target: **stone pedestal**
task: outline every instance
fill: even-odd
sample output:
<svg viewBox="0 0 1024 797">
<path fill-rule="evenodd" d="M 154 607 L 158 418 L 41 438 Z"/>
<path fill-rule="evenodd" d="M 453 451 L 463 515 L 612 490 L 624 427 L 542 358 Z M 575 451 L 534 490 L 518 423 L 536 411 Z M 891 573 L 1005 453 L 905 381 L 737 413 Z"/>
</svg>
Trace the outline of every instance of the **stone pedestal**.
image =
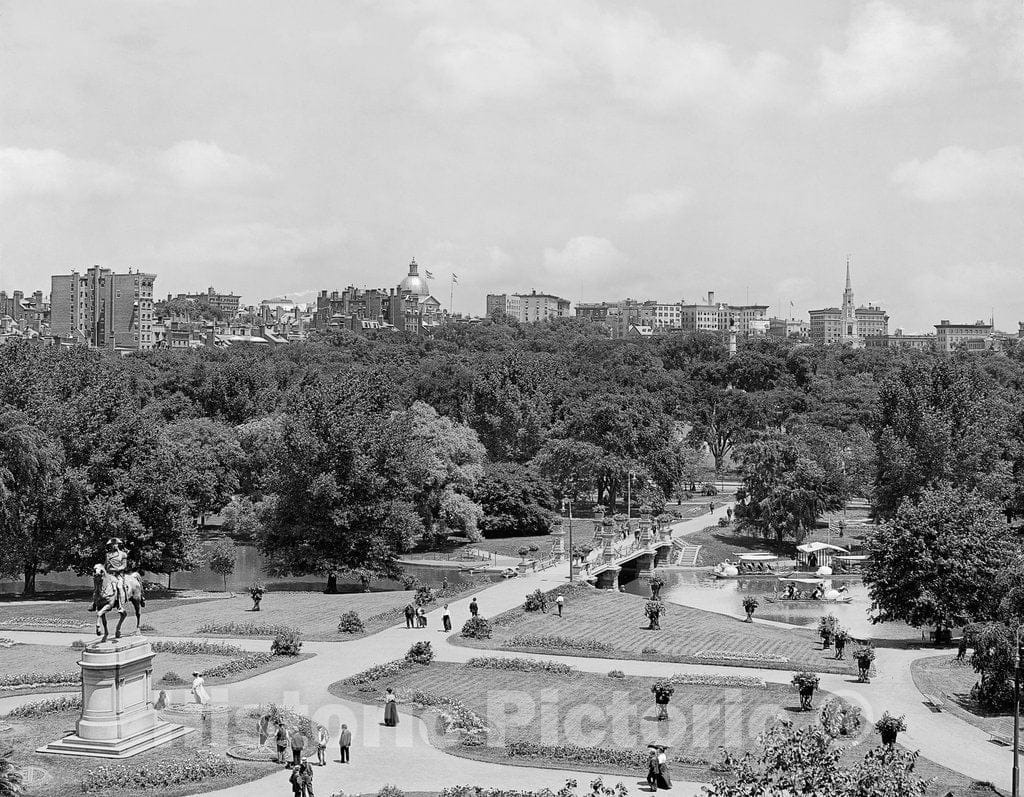
<svg viewBox="0 0 1024 797">
<path fill-rule="evenodd" d="M 557 562 L 563 562 L 566 556 L 565 547 L 565 532 L 562 521 L 559 518 L 554 521 L 551 532 L 551 536 L 553 537 L 552 554 L 553 559 Z"/>
<path fill-rule="evenodd" d="M 155 656 L 148 641 L 142 636 L 91 644 L 82 652 L 82 711 L 75 732 L 38 749 L 37 752 L 44 753 L 112 758 L 128 758 L 189 733 L 192 729 L 159 720 L 152 701 L 152 661 Z"/>
</svg>

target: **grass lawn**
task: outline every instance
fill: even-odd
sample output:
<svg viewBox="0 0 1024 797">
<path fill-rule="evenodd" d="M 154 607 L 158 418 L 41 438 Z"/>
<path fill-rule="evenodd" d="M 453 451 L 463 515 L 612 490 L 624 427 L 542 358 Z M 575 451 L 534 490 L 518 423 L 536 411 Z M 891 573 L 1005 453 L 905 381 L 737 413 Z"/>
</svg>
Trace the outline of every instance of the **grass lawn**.
<svg viewBox="0 0 1024 797">
<path fill-rule="evenodd" d="M 4 674 L 35 673 L 41 674 L 79 670 L 78 662 L 81 657 L 81 651 L 69 647 L 49 645 L 17 644 L 1 651 Z M 229 661 L 234 657 L 217 655 L 187 655 L 171 653 L 157 653 L 153 661 L 153 688 L 187 688 L 191 683 L 191 672 L 202 671 Z M 266 665 L 229 676 L 208 678 L 206 682 L 209 687 L 240 681 L 268 671 L 293 664 L 309 656 L 303 655 L 295 657 L 275 657 Z M 32 689 L 0 691 L 0 697 L 37 692 L 65 691 L 78 691 L 81 687 L 77 683 L 64 686 L 47 685 Z M 167 672 L 175 672 L 184 679 L 183 683 L 166 684 L 161 680 Z"/>
<path fill-rule="evenodd" d="M 915 684 L 921 692 L 933 695 L 944 701 L 944 709 L 989 733 L 996 733 L 1006 737 L 1012 737 L 1013 721 L 1012 713 L 993 714 L 978 706 L 970 697 L 971 689 L 980 677 L 968 663 L 956 663 L 954 655 L 941 655 L 915 660 L 911 666 L 911 673 Z"/>
<path fill-rule="evenodd" d="M 617 678 L 576 671 L 564 674 L 471 668 L 461 664 L 435 662 L 428 666 L 415 665 L 396 676 L 365 685 L 332 684 L 328 691 L 341 698 L 379 705 L 384 688 L 391 685 L 399 696 L 399 715 L 411 712 L 426 719 L 432 743 L 451 754 L 494 763 L 594 771 L 625 778 L 643 777 L 644 769 L 608 762 L 605 753 L 596 757 L 599 762 L 567 760 L 548 750 L 532 756 L 509 756 L 508 744 L 527 742 L 550 748 L 573 745 L 605 751 L 642 751 L 651 740 L 670 744 L 670 769 L 677 779 L 708 782 L 716 777 L 707 764 L 715 760 L 719 746 L 738 754 L 755 747 L 757 737 L 767 723 L 781 717 L 802 725 L 816 719 L 818 712 L 795 712 L 800 699 L 792 689 L 778 685 L 752 687 L 677 685 L 669 703 L 669 721 L 657 721 L 650 688 L 656 679 L 636 677 Z M 456 698 L 488 725 L 487 743 L 476 747 L 460 744 L 457 734 L 445 734 L 437 711 L 408 701 L 415 691 Z M 928 794 L 944 795 L 952 789 L 958 795 L 996 795 L 990 788 L 972 789 L 973 782 L 930 761 L 918 759 L 918 775 L 934 779 Z M 850 751 L 849 762 L 863 756 L 869 745 L 863 744 Z M 828 696 L 819 692 L 813 702 L 818 709 Z"/>
<path fill-rule="evenodd" d="M 806 669 L 819 672 L 856 673 L 853 662 L 833 660 L 831 651 L 822 651 L 816 632 L 803 629 L 785 629 L 744 622 L 727 616 L 667 603 L 667 613 L 661 617 L 661 630 L 649 631 L 644 613 L 645 598 L 625 593 L 585 590 L 567 598 L 564 617 L 560 619 L 553 610 L 545 614 L 514 609 L 494 619 L 495 626 L 491 640 L 469 640 L 455 634 L 451 641 L 471 647 L 549 653 L 553 655 L 587 655 L 600 657 L 762 667 L 797 671 Z M 611 646 L 611 650 L 581 650 L 566 647 L 552 648 L 520 644 L 505 645 L 516 637 L 548 637 L 552 636 L 588 641 L 595 640 Z M 701 652 L 711 653 L 727 652 L 737 657 L 754 657 L 746 659 L 711 655 L 699 656 Z M 786 661 L 768 661 L 777 656 L 785 657 Z M 658 653 L 644 653 L 644 648 L 654 648 Z"/>
<path fill-rule="evenodd" d="M 4 630 L 36 630 L 66 632 L 92 631 L 95 625 L 95 615 L 90 609 L 91 597 L 75 593 L 74 597 L 47 598 L 28 601 L 21 599 L 0 602 L 0 637 Z M 162 598 L 147 598 L 142 620 L 144 624 L 150 622 L 148 616 L 155 608 L 192 607 L 202 598 L 193 597 L 166 597 Z M 112 634 L 117 622 L 117 613 L 108 613 L 107 622 Z M 134 614 L 130 611 L 124 627 L 133 631 L 135 627 Z M 36 619 L 37 623 L 25 622 Z"/>
<path fill-rule="evenodd" d="M 79 797 L 84 793 L 83 780 L 88 770 L 125 765 L 133 769 L 151 768 L 174 763 L 188 757 L 192 751 L 206 751 L 224 759 L 226 767 L 233 766 L 234 771 L 200 781 L 171 786 L 150 786 L 145 789 L 146 797 L 175 797 L 215 790 L 260 778 L 281 768 L 273 764 L 237 761 L 231 762 L 224 755 L 230 733 L 234 733 L 232 722 L 233 712 L 214 716 L 208 733 L 203 732 L 201 718 L 168 714 L 167 721 L 195 727 L 196 731 L 170 743 L 122 762 L 87 757 L 42 755 L 33 752 L 36 748 L 61 737 L 74 728 L 78 716 L 76 712 L 65 712 L 24 720 L 12 720 L 13 731 L 0 734 L 0 743 L 14 744 L 14 764 L 21 768 L 40 767 L 53 777 L 52 781 L 29 791 L 49 797 Z M 136 793 L 113 787 L 102 793 L 123 794 Z"/>
</svg>

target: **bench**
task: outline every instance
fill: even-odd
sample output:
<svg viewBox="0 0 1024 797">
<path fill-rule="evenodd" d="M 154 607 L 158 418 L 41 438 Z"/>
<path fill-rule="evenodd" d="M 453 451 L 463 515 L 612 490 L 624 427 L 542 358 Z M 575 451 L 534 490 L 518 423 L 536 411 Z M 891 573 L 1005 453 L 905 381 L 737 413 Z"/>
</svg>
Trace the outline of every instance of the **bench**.
<svg viewBox="0 0 1024 797">
<path fill-rule="evenodd" d="M 1006 736 L 999 733 L 989 732 L 989 736 L 992 741 L 1005 747 L 1013 747 L 1013 742 L 1012 737 Z"/>
<path fill-rule="evenodd" d="M 923 694 L 926 701 L 930 706 L 937 710 L 941 710 L 943 708 L 944 704 L 942 700 L 935 696 L 930 694 Z"/>
</svg>

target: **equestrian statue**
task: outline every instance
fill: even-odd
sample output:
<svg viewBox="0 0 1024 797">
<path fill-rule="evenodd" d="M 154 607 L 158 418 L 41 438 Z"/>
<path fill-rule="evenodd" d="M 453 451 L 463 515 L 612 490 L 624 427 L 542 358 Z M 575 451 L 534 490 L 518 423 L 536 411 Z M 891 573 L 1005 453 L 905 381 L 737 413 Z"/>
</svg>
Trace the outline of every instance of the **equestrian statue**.
<svg viewBox="0 0 1024 797">
<path fill-rule="evenodd" d="M 141 610 L 145 605 L 142 580 L 137 572 L 127 573 L 127 552 L 122 541 L 118 538 L 109 538 L 106 544 L 107 550 L 105 564 L 95 564 L 94 569 L 94 590 L 91 610 L 97 613 L 96 634 L 101 637 L 100 642 L 106 641 L 109 634 L 105 613 L 115 609 L 120 615 L 114 634 L 115 638 L 120 638 L 122 626 L 127 616 L 127 605 L 131 604 L 134 608 L 136 620 L 135 634 L 140 633 L 141 621 Z"/>
</svg>

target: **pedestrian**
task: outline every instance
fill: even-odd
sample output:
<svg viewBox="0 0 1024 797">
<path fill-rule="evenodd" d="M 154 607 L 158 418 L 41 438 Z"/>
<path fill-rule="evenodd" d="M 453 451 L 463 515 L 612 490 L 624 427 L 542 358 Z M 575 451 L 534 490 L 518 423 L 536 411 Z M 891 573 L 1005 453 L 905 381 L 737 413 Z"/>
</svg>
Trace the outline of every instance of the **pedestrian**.
<svg viewBox="0 0 1024 797">
<path fill-rule="evenodd" d="M 314 779 L 312 767 L 307 758 L 303 758 L 299 770 L 299 776 L 302 789 L 301 793 L 302 797 L 315 797 L 313 787 L 313 781 Z"/>
<path fill-rule="evenodd" d="M 956 660 L 959 663 L 964 663 L 968 646 L 966 632 L 960 639 L 958 645 Z"/>
<path fill-rule="evenodd" d="M 563 609 L 565 601 L 563 594 L 559 594 L 556 599 L 556 604 L 559 618 L 563 616 Z"/>
<path fill-rule="evenodd" d="M 192 685 L 191 693 L 196 704 L 206 706 L 210 700 L 209 695 L 205 687 L 205 683 L 204 679 L 199 671 L 194 671 L 192 674 L 194 679 Z"/>
<path fill-rule="evenodd" d="M 672 788 L 669 771 L 667 763 L 666 746 L 660 744 L 658 748 L 657 767 L 657 788 L 668 790 Z"/>
<path fill-rule="evenodd" d="M 646 780 L 652 792 L 657 790 L 658 754 L 658 748 L 654 745 L 648 745 L 648 772 Z"/>
<path fill-rule="evenodd" d="M 289 780 L 293 793 L 293 797 L 301 797 L 303 791 L 301 771 L 299 766 L 295 766 L 291 768 L 291 774 Z"/>
<path fill-rule="evenodd" d="M 442 612 L 442 616 L 443 630 L 446 632 L 450 632 L 452 628 L 451 616 L 448 604 L 444 604 Z"/>
<path fill-rule="evenodd" d="M 472 617 L 477 617 L 479 609 L 475 596 L 471 601 L 469 605 L 469 609 Z"/>
<path fill-rule="evenodd" d="M 841 630 L 839 634 L 837 634 L 834 640 L 835 652 L 835 660 L 841 660 L 844 658 L 844 651 L 847 640 L 847 634 L 845 630 Z"/>
<path fill-rule="evenodd" d="M 278 763 L 287 764 L 286 759 L 286 752 L 289 746 L 289 738 L 288 731 L 283 723 L 278 726 L 276 734 L 276 744 L 278 755 Z"/>
<path fill-rule="evenodd" d="M 326 761 L 325 753 L 329 738 L 326 728 L 322 725 L 318 726 L 317 739 L 317 752 L 318 764 L 321 766 L 326 766 Z"/>
<path fill-rule="evenodd" d="M 410 602 L 405 608 L 404 612 L 406 621 L 406 625 L 407 629 L 411 629 L 415 627 L 414 624 L 415 610 L 412 604 Z"/>
<path fill-rule="evenodd" d="M 417 611 L 418 621 L 420 628 L 427 628 L 427 620 L 426 611 L 424 607 L 420 606 Z"/>
<path fill-rule="evenodd" d="M 302 756 L 306 743 L 306 739 L 300 728 L 297 727 L 291 735 L 290 738 L 293 760 L 293 765 L 297 766 L 302 763 Z"/>
<path fill-rule="evenodd" d="M 352 738 L 351 733 L 346 724 L 342 724 L 339 740 L 340 756 L 340 763 L 349 763 L 349 754 Z"/>
<path fill-rule="evenodd" d="M 393 727 L 397 725 L 399 721 L 397 709 L 397 700 L 392 687 L 386 689 L 385 701 L 384 724 L 389 727 Z"/>
</svg>

